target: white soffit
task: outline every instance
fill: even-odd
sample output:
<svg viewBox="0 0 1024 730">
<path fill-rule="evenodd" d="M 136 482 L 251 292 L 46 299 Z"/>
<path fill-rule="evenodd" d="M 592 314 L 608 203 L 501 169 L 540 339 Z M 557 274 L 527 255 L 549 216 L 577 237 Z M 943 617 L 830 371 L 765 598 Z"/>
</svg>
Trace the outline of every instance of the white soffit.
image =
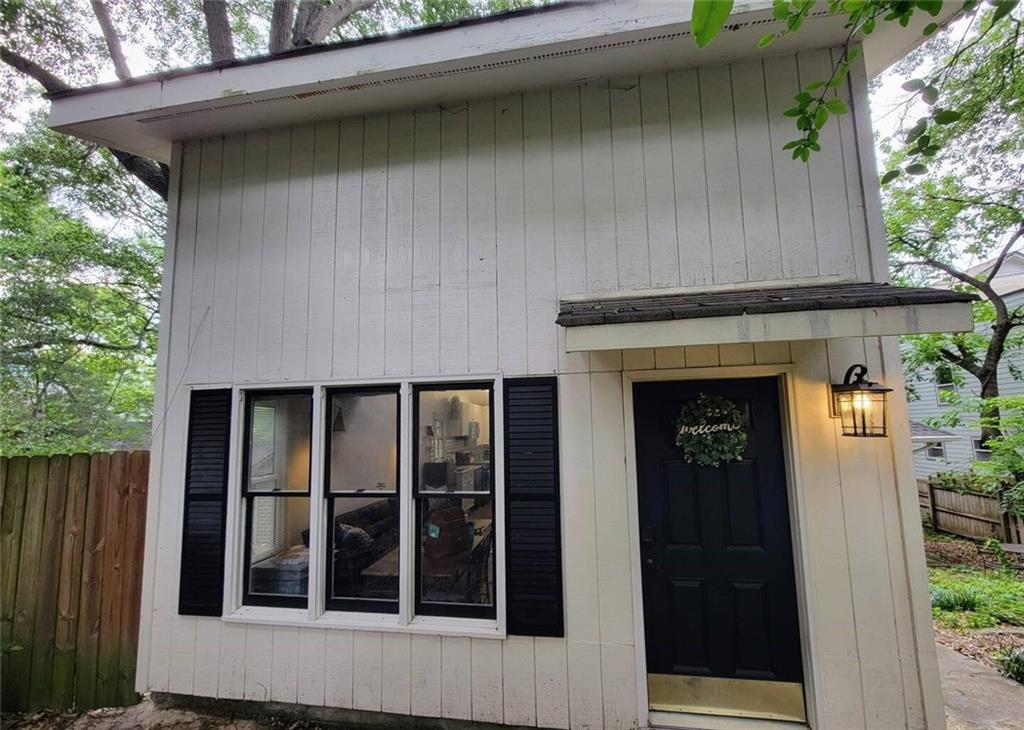
<svg viewBox="0 0 1024 730">
<path fill-rule="evenodd" d="M 137 79 L 128 84 L 105 85 L 54 96 L 49 124 L 60 131 L 167 162 L 173 141 L 407 108 L 420 108 L 509 91 L 525 91 L 595 78 L 625 76 L 839 44 L 846 38 L 841 20 L 818 10 L 800 33 L 781 39 L 764 51 L 755 48 L 759 36 L 781 25 L 771 19 L 770 1 L 740 2 L 724 32 L 706 49 L 697 49 L 688 27 L 693 4 L 676 0 L 594 0 L 484 21 L 308 52 L 288 54 L 272 59 Z M 898 57 L 921 37 L 919 28 L 878 31 L 864 43 L 870 69 L 874 58 Z"/>
<path fill-rule="evenodd" d="M 974 328 L 971 302 L 948 303 L 833 310 L 818 310 L 628 323 L 565 327 L 566 352 L 574 352 L 697 345 L 767 342 L 970 331 Z"/>
</svg>

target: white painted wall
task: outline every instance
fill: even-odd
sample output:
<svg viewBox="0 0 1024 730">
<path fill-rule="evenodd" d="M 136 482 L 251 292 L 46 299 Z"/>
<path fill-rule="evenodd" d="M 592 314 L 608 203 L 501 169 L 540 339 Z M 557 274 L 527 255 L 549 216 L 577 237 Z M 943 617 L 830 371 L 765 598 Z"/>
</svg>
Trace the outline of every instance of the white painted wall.
<svg viewBox="0 0 1024 730">
<path fill-rule="evenodd" d="M 827 414 L 827 386 L 853 360 L 864 361 L 888 383 L 899 383 L 898 355 L 892 344 L 871 340 L 692 347 L 565 354 L 554 320 L 559 296 L 573 293 L 804 278 L 820 280 L 885 278 L 872 268 L 885 251 L 870 249 L 858 134 L 851 116 L 824 128 L 822 153 L 807 168 L 778 150 L 793 132 L 781 114 L 800 84 L 826 73 L 829 52 L 822 52 L 473 101 L 456 106 L 185 143 L 175 158 L 153 460 L 138 687 L 155 691 L 312 704 L 551 727 L 628 728 L 646 720 L 638 705 L 633 580 L 626 484 L 622 371 L 792 363 L 801 496 L 800 547 L 804 570 L 815 723 L 820 728 L 940 727 L 941 716 L 911 464 L 893 449 L 908 440 L 900 397 L 895 397 L 892 441 L 843 439 Z M 188 386 L 499 372 L 506 374 L 559 373 L 567 635 L 565 639 L 511 637 L 504 640 L 232 623 L 176 615 Z"/>
</svg>

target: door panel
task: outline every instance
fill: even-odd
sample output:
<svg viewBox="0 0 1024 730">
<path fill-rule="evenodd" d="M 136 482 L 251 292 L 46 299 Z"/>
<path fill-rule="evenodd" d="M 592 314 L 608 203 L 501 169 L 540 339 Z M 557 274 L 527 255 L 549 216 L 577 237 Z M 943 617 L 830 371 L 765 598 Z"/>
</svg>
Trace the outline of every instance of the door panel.
<svg viewBox="0 0 1024 730">
<path fill-rule="evenodd" d="M 634 397 L 646 652 L 649 674 L 802 683 L 802 666 L 777 379 L 769 378 L 737 380 L 683 381 L 634 384 Z M 675 421 L 684 402 L 696 399 L 702 393 L 730 398 L 748 413 L 748 443 L 741 460 L 713 467 L 685 463 L 675 441 Z"/>
</svg>

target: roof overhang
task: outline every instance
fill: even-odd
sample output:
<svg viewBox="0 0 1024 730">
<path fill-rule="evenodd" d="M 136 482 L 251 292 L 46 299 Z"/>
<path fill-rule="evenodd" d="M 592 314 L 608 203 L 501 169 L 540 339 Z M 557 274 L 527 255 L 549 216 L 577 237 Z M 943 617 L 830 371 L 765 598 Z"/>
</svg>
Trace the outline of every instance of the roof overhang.
<svg viewBox="0 0 1024 730">
<path fill-rule="evenodd" d="M 857 283 L 768 289 L 745 289 L 729 291 L 563 302 L 558 321 L 566 330 L 566 351 L 573 352 L 696 345 L 786 341 L 968 331 L 973 328 L 972 302 L 978 298 L 972 294 L 936 289 L 894 287 L 886 284 Z"/>
<path fill-rule="evenodd" d="M 738 2 L 724 32 L 706 49 L 697 49 L 690 32 L 692 3 L 673 1 L 586 0 L 372 39 L 308 48 L 283 54 L 156 75 L 52 95 L 50 126 L 66 133 L 162 161 L 168 161 L 173 141 L 406 108 L 419 108 L 505 92 L 545 88 L 591 78 L 632 75 L 837 45 L 846 38 L 841 19 L 816 10 L 800 32 L 780 39 L 767 49 L 757 50 L 757 38 L 782 25 L 771 18 L 771 1 Z M 879 71 L 921 41 L 921 27 L 933 18 L 920 17 L 906 29 L 888 23 L 862 41 L 868 74 Z"/>
</svg>

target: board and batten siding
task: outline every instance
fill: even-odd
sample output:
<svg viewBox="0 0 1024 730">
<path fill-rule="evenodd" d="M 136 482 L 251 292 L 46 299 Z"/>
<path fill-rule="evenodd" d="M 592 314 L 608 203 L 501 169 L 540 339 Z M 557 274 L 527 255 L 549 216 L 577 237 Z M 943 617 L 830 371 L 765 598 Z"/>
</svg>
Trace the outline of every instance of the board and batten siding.
<svg viewBox="0 0 1024 730">
<path fill-rule="evenodd" d="M 907 594 L 924 587 L 905 519 L 918 513 L 912 478 L 903 486 L 889 444 L 841 439 L 827 413 L 827 385 L 854 357 L 891 381 L 899 377 L 898 352 L 879 340 L 748 344 L 566 354 L 554 320 L 560 295 L 778 280 L 872 280 L 881 254 L 870 249 L 855 118 L 847 116 L 822 130 L 823 154 L 805 167 L 778 150 L 794 132 L 781 114 L 803 82 L 828 74 L 828 50 L 458 103 L 436 108 L 186 142 L 175 147 L 161 329 L 138 689 L 237 699 L 268 700 L 558 728 L 634 728 L 639 721 L 635 629 L 643 608 L 634 604 L 627 491 L 623 371 L 793 363 L 800 452 L 802 542 L 817 724 L 829 728 L 924 727 L 935 706 L 926 662 L 919 664 L 928 613 Z M 498 372 L 507 376 L 556 373 L 559 377 L 566 637 L 494 639 L 235 623 L 176 614 L 189 387 Z M 237 484 L 237 455 L 232 454 L 230 484 Z"/>
</svg>

